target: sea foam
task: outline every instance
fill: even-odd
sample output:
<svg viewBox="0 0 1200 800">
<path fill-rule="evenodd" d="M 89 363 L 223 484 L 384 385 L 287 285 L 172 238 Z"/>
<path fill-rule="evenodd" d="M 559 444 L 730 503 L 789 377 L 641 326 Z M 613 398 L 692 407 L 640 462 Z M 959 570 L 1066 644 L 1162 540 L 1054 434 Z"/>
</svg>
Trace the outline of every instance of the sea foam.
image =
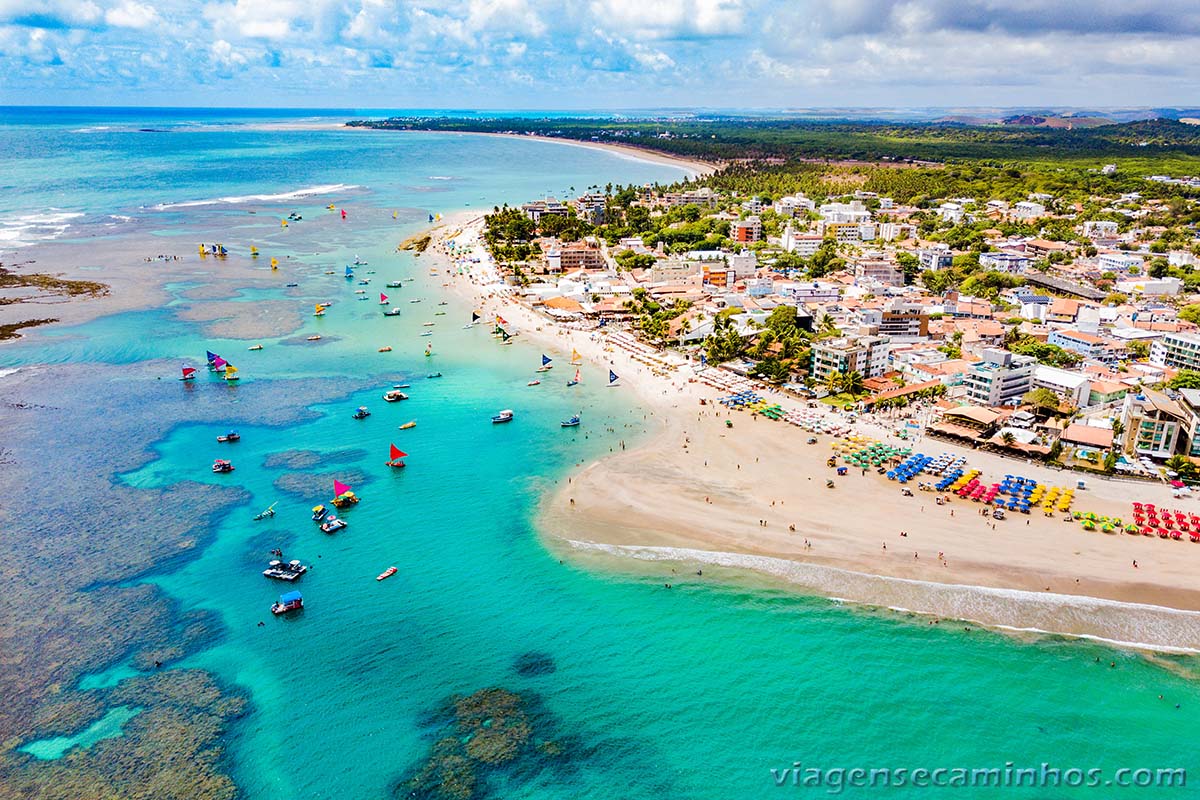
<svg viewBox="0 0 1200 800">
<path fill-rule="evenodd" d="M 237 196 L 231 196 L 209 199 L 163 203 L 153 206 L 153 210 L 167 210 L 214 205 L 232 205 L 256 202 L 267 202 L 293 200 L 313 196 L 335 194 L 361 188 L 357 185 L 339 183 L 308 187 L 288 192 L 272 194 L 260 194 Z"/>
<path fill-rule="evenodd" d="M 1087 639 L 1115 646 L 1175 653 L 1200 653 L 1200 612 L 1083 596 L 945 583 L 872 575 L 845 569 L 764 556 L 684 548 L 602 544 L 569 540 L 573 548 L 652 561 L 698 562 L 721 567 L 750 570 L 802 586 L 841 602 L 884 607 L 893 611 L 959 619 L 999 630 Z"/>
</svg>

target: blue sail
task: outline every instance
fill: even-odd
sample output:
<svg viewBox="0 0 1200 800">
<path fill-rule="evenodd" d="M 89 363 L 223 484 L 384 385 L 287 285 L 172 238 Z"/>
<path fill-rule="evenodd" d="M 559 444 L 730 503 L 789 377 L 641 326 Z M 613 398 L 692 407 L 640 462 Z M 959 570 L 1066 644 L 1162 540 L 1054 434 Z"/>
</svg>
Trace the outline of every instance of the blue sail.
<svg viewBox="0 0 1200 800">
<path fill-rule="evenodd" d="M 542 365 L 544 366 L 551 363 L 552 359 L 547 356 L 544 353 L 542 356 Z"/>
<path fill-rule="evenodd" d="M 206 351 L 207 362 L 211 363 L 219 356 L 211 351 Z"/>
<path fill-rule="evenodd" d="M 610 369 L 609 374 L 609 378 L 610 384 L 615 382 L 620 379 L 618 375 Z"/>
<path fill-rule="evenodd" d="M 350 265 L 346 265 L 345 268 L 345 274 L 348 278 L 349 277 L 353 275 L 353 270 Z"/>
</svg>

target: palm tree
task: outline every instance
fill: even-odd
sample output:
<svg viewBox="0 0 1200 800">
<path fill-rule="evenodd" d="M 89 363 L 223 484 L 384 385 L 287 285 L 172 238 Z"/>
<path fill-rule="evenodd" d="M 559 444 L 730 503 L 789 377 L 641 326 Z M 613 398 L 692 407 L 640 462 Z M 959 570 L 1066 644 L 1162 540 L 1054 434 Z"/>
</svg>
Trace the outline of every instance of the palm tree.
<svg viewBox="0 0 1200 800">
<path fill-rule="evenodd" d="M 818 332 L 823 335 L 830 334 L 828 335 L 836 334 L 838 330 L 836 323 L 831 315 L 825 312 L 820 319 L 818 325 Z"/>
<path fill-rule="evenodd" d="M 838 394 L 842 391 L 844 374 L 836 371 L 830 373 L 826 379 L 826 387 L 830 394 L 834 395 Z"/>
<path fill-rule="evenodd" d="M 849 394 L 856 396 L 862 394 L 864 391 L 863 375 L 857 371 L 852 371 L 843 376 L 842 383 L 843 391 Z"/>
<path fill-rule="evenodd" d="M 1124 449 L 1120 447 L 1122 435 L 1125 429 L 1125 425 L 1118 419 L 1115 418 L 1111 420 L 1111 427 L 1113 434 L 1113 438 L 1114 446 L 1118 449 Z"/>
<path fill-rule="evenodd" d="M 1014 435 L 1011 431 L 1006 431 L 1001 435 L 1001 440 L 1005 446 L 1011 446 L 1015 443 L 1016 439 Z"/>
<path fill-rule="evenodd" d="M 1196 465 L 1189 459 L 1182 455 L 1174 455 L 1166 461 L 1164 465 L 1167 470 L 1174 472 L 1179 475 L 1181 479 L 1191 479 L 1196 477 L 1197 471 Z"/>
</svg>

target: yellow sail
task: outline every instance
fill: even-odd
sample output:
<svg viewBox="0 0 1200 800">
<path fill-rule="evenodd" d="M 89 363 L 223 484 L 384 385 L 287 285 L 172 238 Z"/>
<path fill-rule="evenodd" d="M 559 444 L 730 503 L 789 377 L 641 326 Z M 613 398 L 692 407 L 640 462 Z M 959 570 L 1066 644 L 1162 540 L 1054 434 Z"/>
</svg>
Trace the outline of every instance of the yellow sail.
<svg viewBox="0 0 1200 800">
<path fill-rule="evenodd" d="M 572 365 L 581 361 L 581 356 L 577 350 L 573 349 L 571 360 Z"/>
<path fill-rule="evenodd" d="M 227 364 L 225 371 L 227 377 L 232 374 L 237 374 L 237 368 L 231 364 Z"/>
<path fill-rule="evenodd" d="M 317 303 L 314 307 L 316 312 L 321 312 L 325 310 L 325 306 L 321 304 Z"/>
<path fill-rule="evenodd" d="M 250 252 L 252 257 L 257 257 L 259 254 L 257 247 L 253 246 L 250 247 Z"/>
<path fill-rule="evenodd" d="M 397 219 L 397 211 L 393 211 L 392 213 L 392 217 L 393 219 Z"/>
<path fill-rule="evenodd" d="M 271 267 L 274 271 L 278 269 L 278 262 L 277 258 L 273 257 L 271 259 Z"/>
<path fill-rule="evenodd" d="M 286 219 L 281 219 L 281 227 L 285 227 L 284 228 L 288 227 L 288 223 Z"/>
<path fill-rule="evenodd" d="M 206 250 L 204 244 L 198 244 L 198 250 L 199 254 L 202 258 L 206 256 Z"/>
<path fill-rule="evenodd" d="M 435 214 L 435 220 L 441 221 L 440 220 L 442 219 L 442 215 L 440 213 L 436 213 L 438 214 Z"/>
<path fill-rule="evenodd" d="M 327 207 L 328 210 L 333 210 L 335 209 L 335 205 L 332 203 L 330 203 Z"/>
</svg>

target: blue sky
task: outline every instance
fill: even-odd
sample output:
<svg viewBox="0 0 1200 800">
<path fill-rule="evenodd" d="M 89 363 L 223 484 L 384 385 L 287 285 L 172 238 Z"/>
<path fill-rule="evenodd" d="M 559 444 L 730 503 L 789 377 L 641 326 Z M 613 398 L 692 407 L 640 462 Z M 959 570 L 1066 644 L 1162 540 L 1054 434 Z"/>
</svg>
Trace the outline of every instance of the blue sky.
<svg viewBox="0 0 1200 800">
<path fill-rule="evenodd" d="M 870 0 L 414 0 L 0 0 L 0 104 L 166 105 L 491 108 L 577 108 L 1066 105 L 1080 107 L 1199 105 L 1200 0 L 905 0 L 899 3 Z"/>
</svg>

